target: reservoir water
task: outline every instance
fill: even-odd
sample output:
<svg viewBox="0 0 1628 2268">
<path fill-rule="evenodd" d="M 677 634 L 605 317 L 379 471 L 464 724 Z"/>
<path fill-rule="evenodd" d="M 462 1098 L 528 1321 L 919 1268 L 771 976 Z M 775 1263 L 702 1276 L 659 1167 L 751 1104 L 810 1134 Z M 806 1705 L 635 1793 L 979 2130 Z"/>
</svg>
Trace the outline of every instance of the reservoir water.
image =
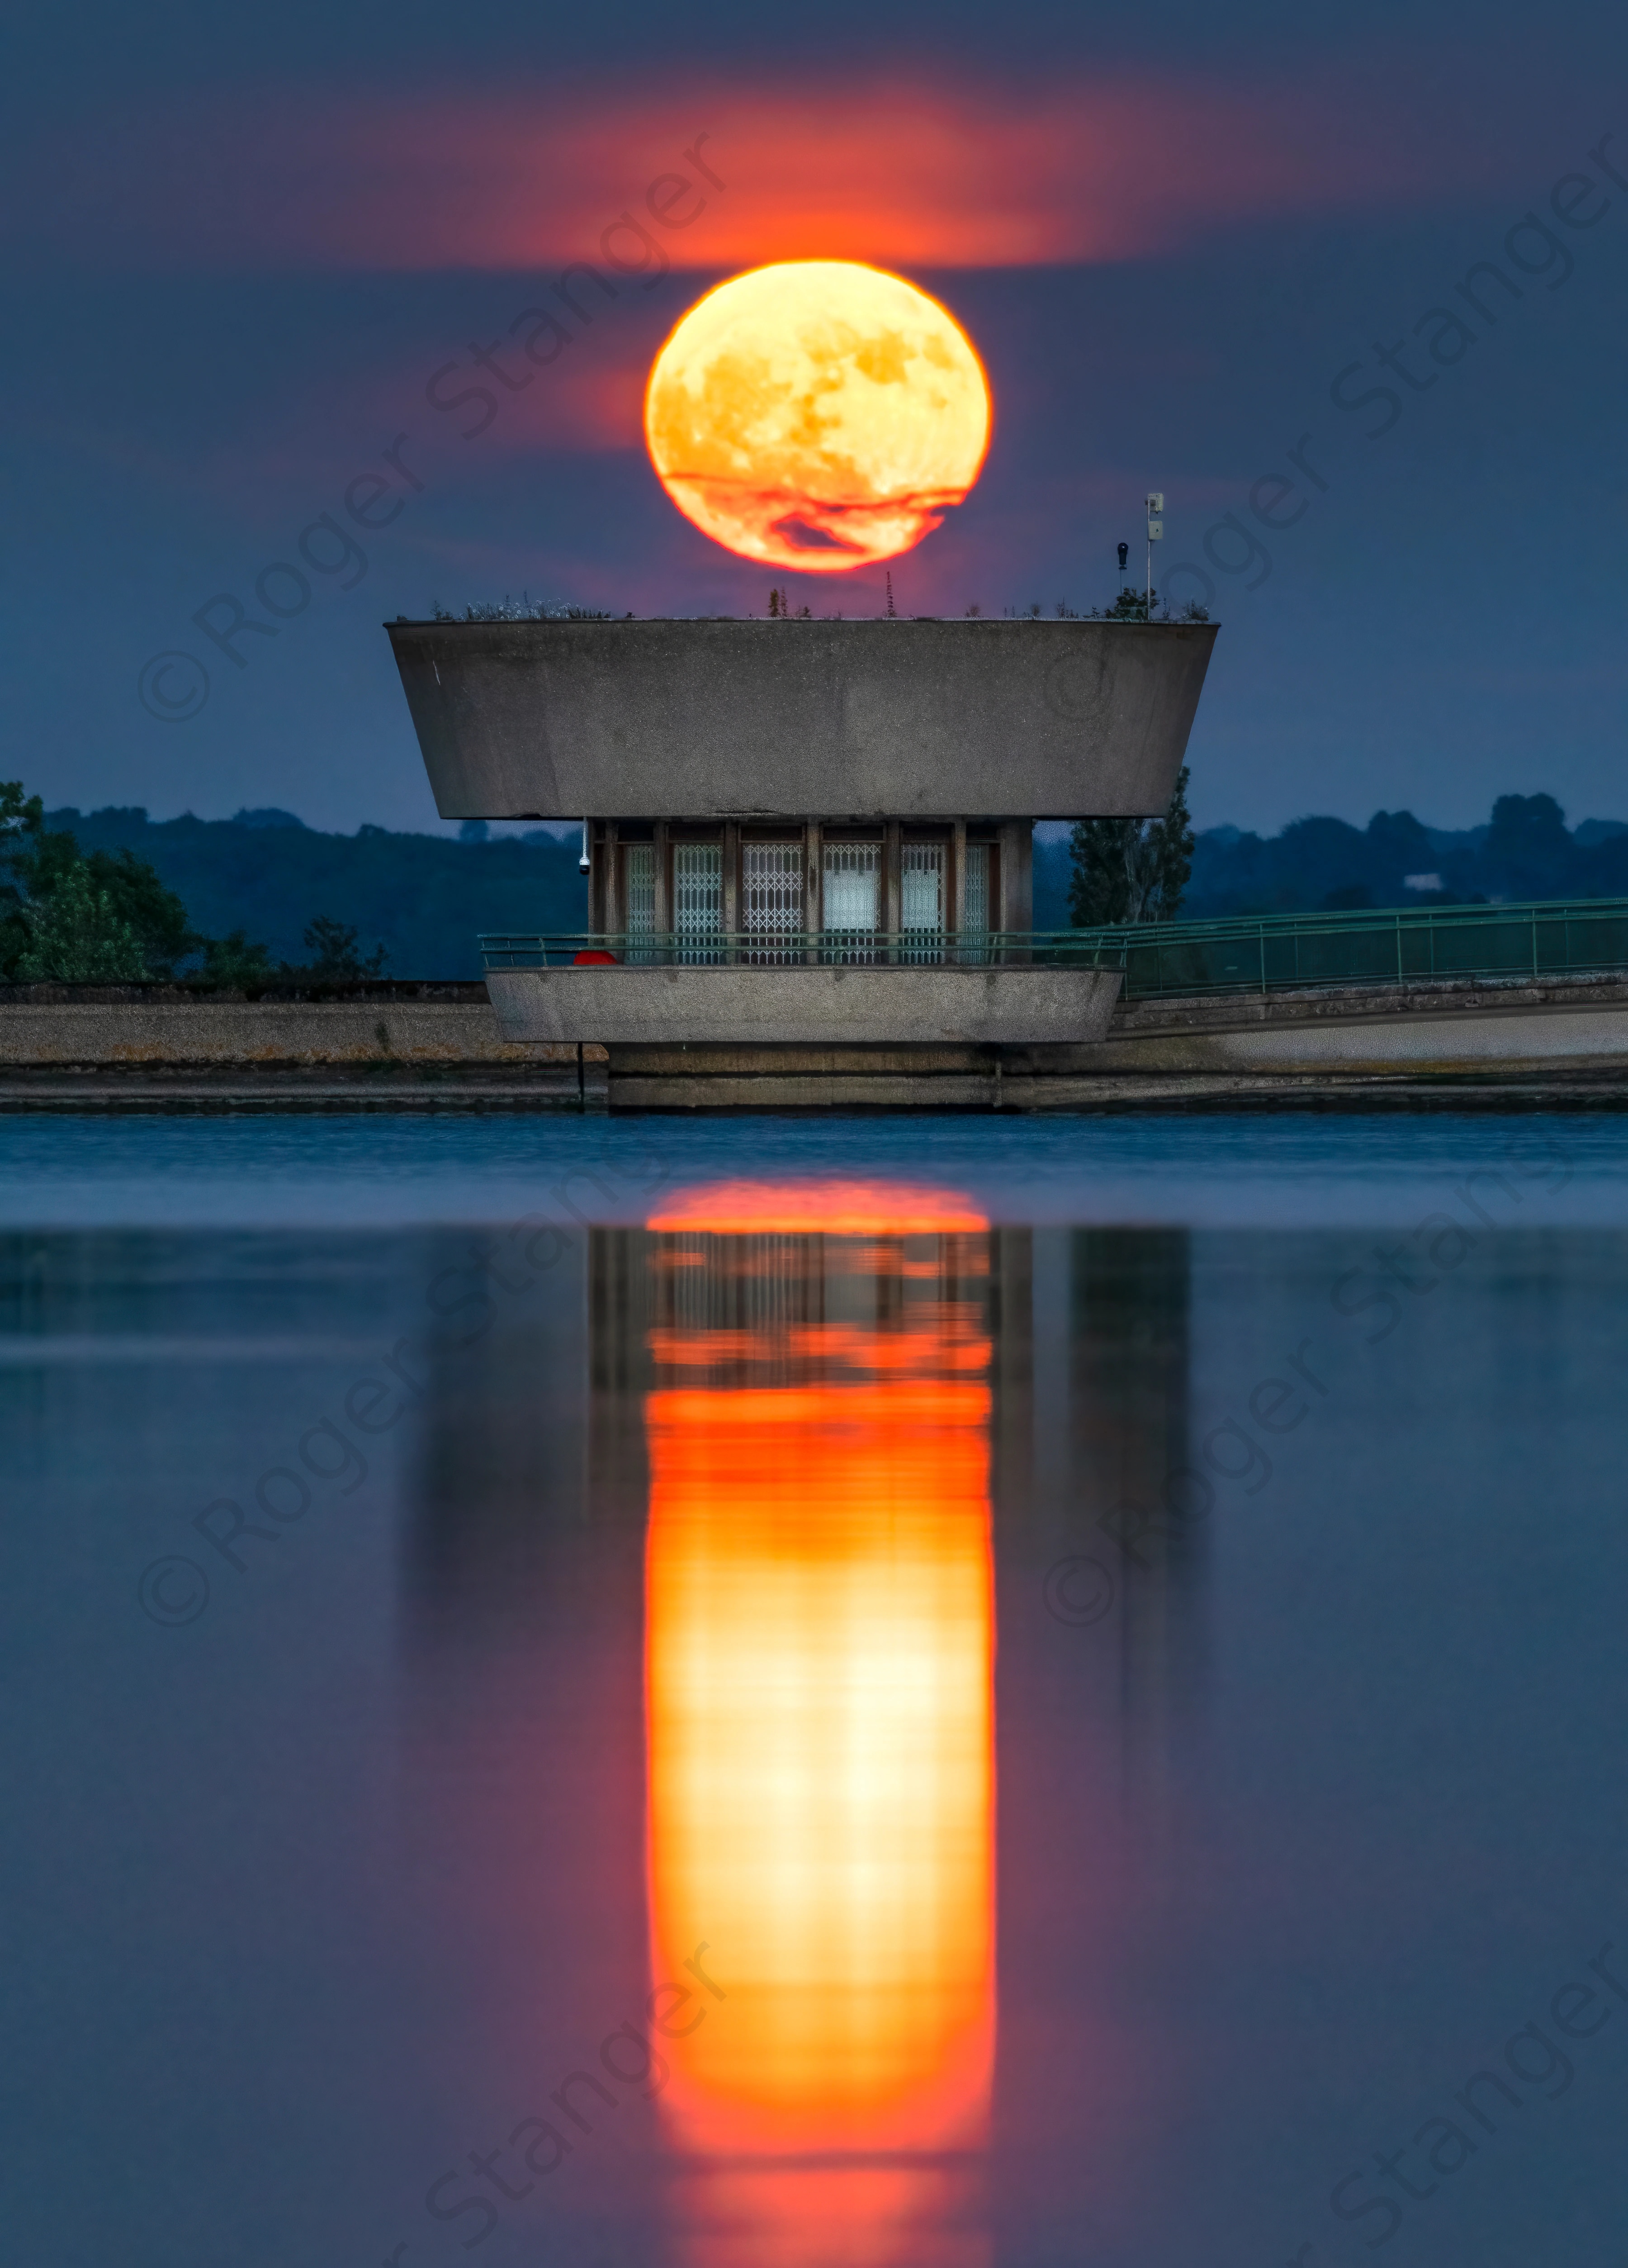
<svg viewBox="0 0 1628 2268">
<path fill-rule="evenodd" d="M 1628 1128 L 1608 1117 L 875 1120 L 0 1119 L 0 1432 L 6 1713 L 7 2257 L 46 2268 L 1273 2268 L 1335 2261 L 1593 2268 L 1628 2253 L 1628 1663 L 1624 1459 Z"/>
</svg>

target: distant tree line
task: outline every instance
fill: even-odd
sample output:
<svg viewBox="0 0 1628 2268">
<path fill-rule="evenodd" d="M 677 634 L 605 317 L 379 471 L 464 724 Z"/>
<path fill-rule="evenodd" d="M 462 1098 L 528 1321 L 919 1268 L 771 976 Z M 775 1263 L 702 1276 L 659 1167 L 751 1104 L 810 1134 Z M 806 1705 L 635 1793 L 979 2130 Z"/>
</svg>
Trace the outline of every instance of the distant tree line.
<svg viewBox="0 0 1628 2268">
<path fill-rule="evenodd" d="M 309 960 L 274 963 L 265 944 L 249 941 L 242 926 L 215 938 L 192 926 L 183 898 L 128 847 L 83 850 L 73 830 L 49 825 L 40 796 L 26 796 L 22 782 L 0 782 L 0 979 L 97 984 L 185 981 L 216 989 L 253 990 L 273 983 L 352 982 L 380 975 L 387 957 L 382 946 L 365 958 L 358 949 L 356 930 L 328 916 L 314 915 L 301 934 Z"/>
<path fill-rule="evenodd" d="M 1487 823 L 1462 831 L 1427 828 L 1409 811 L 1375 812 L 1364 829 L 1329 818 L 1304 818 L 1270 838 L 1228 828 L 1210 830 L 1197 839 L 1192 888 L 1185 910 L 1195 916 L 1560 899 L 1628 896 L 1628 823 L 1596 818 L 1568 829 L 1563 809 L 1551 795 L 1541 793 L 1498 797 Z"/>
<path fill-rule="evenodd" d="M 151 822 L 142 808 L 47 812 L 13 782 L 0 784 L 0 979 L 112 983 L 168 978 L 252 990 L 278 982 L 342 983 L 383 973 L 424 978 L 479 978 L 480 932 L 581 932 L 588 911 L 575 845 L 542 829 L 493 839 L 480 821 L 461 840 L 363 826 L 351 836 L 320 833 L 280 810 L 242 811 L 234 821 Z M 1572 829 L 1549 795 L 1500 797 L 1489 823 L 1458 832 L 1426 828 L 1411 813 L 1377 813 L 1364 828 L 1329 817 L 1302 819 L 1272 837 L 1223 826 L 1193 835 L 1184 770 L 1170 808 L 1157 819 L 1079 821 L 1070 840 L 1036 844 L 1036 927 L 1241 914 L 1628 895 L 1628 822 L 1592 819 Z"/>
<path fill-rule="evenodd" d="M 276 808 L 241 811 L 234 820 L 151 821 L 142 807 L 44 811 L 12 783 L 0 825 L 0 979 L 14 982 L 45 974 L 72 982 L 139 982 L 137 976 L 251 989 L 274 983 L 343 983 L 382 973 L 417 978 L 479 978 L 480 932 L 578 932 L 587 924 L 586 888 L 577 871 L 576 847 L 539 828 L 523 836 L 466 841 L 364 825 L 353 835 L 323 834 Z"/>
<path fill-rule="evenodd" d="M 1500 796 L 1488 822 L 1462 831 L 1427 828 L 1410 812 L 1376 812 L 1364 828 L 1329 816 L 1300 819 L 1271 837 L 1226 825 L 1188 836 L 1184 852 L 1176 809 L 1154 821 L 1091 821 L 1077 823 L 1071 841 L 1036 846 L 1036 927 L 1153 919 L 1185 918 L 1573 898 L 1628 897 L 1628 822 L 1593 818 L 1568 829 L 1561 806 L 1547 793 Z"/>
</svg>

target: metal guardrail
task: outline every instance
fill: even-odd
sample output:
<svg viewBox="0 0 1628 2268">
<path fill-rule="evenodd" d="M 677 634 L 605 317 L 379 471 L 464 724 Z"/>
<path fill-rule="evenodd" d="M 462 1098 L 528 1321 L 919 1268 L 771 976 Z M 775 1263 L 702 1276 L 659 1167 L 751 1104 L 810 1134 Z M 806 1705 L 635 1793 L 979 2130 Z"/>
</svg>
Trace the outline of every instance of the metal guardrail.
<svg viewBox="0 0 1628 2268">
<path fill-rule="evenodd" d="M 634 967 L 788 965 L 1053 967 L 1121 970 L 1126 999 L 1335 986 L 1402 986 L 1451 980 L 1506 982 L 1628 970 L 1628 898 L 1287 915 L 1052 932 L 937 932 L 926 931 L 713 933 L 490 935 L 480 939 L 487 970 L 570 966 L 599 961 Z"/>
<path fill-rule="evenodd" d="M 648 932 L 627 934 L 483 935 L 480 940 L 487 968 L 543 968 L 612 962 L 631 967 L 840 965 L 883 966 L 953 965 L 986 967 L 1066 960 L 1072 965 L 1118 967 L 1118 960 L 1099 961 L 1085 932 L 957 932 L 912 929 L 897 931 Z"/>
<path fill-rule="evenodd" d="M 1300 988 L 1427 984 L 1446 980 L 1509 982 L 1628 969 L 1628 899 L 1274 916 L 1078 932 L 1118 953 L 1127 999 Z"/>
</svg>

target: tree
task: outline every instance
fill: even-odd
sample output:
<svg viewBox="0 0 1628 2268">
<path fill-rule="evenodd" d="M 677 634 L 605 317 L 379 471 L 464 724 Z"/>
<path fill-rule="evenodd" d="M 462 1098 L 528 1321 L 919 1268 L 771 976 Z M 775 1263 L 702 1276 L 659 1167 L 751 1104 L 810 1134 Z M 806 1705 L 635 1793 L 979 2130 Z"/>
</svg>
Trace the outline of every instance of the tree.
<svg viewBox="0 0 1628 2268">
<path fill-rule="evenodd" d="M 44 976 L 64 982 L 136 982 L 173 976 L 177 966 L 206 943 L 191 930 L 182 900 L 162 883 L 152 867 L 129 852 L 95 851 L 86 860 L 71 832 L 45 829 L 40 798 L 23 800 L 20 783 L 0 783 L 0 842 L 14 880 L 8 893 L 15 910 L 7 923 L 12 949 L 5 955 L 23 979 Z"/>
<path fill-rule="evenodd" d="M 1174 919 L 1192 870 L 1195 839 L 1185 798 L 1190 770 L 1184 764 L 1178 773 L 1171 800 L 1163 815 L 1154 819 L 1090 819 L 1076 821 L 1071 834 L 1070 919 L 1075 927 L 1132 924 Z"/>
<path fill-rule="evenodd" d="M 22 981 L 47 980 L 71 983 L 114 983 L 147 981 L 150 974 L 138 937 L 130 924 L 122 918 L 109 892 L 96 887 L 85 862 L 78 861 L 58 875 L 48 894 L 27 902 L 21 913 L 28 934 L 15 970 Z"/>
<path fill-rule="evenodd" d="M 1571 889 L 1576 864 L 1575 844 L 1565 824 L 1564 811 L 1551 796 L 1542 792 L 1529 796 L 1505 793 L 1495 800 L 1482 853 L 1483 866 L 1492 884 L 1505 896 L 1516 899 L 1540 899 L 1564 895 Z"/>
<path fill-rule="evenodd" d="M 208 942 L 192 929 L 183 901 L 160 880 L 152 866 L 127 850 L 115 855 L 96 850 L 83 861 L 93 890 L 106 895 L 116 917 L 131 930 L 140 946 L 150 976 L 169 979 L 174 977 L 179 965 L 202 950 Z"/>
<path fill-rule="evenodd" d="M 25 913 L 24 883 L 33 845 L 43 828 L 43 804 L 39 795 L 25 799 L 21 782 L 0 782 L 0 976 L 13 976 L 21 955 L 30 943 L 31 932 Z"/>
<path fill-rule="evenodd" d="M 379 976 L 388 957 L 382 945 L 364 961 L 356 949 L 357 932 L 354 926 L 344 925 L 326 916 L 319 916 L 303 932 L 303 942 L 315 957 L 305 968 L 287 970 L 290 976 L 303 976 L 318 982 L 333 983 L 357 982 Z"/>
<path fill-rule="evenodd" d="M 66 829 L 47 830 L 40 797 L 24 798 L 21 783 L 0 783 L 0 976 L 72 983 L 136 983 L 173 979 L 183 965 L 203 956 L 202 981 L 224 985 L 264 979 L 272 972 L 264 947 L 247 945 L 240 930 L 222 944 L 193 930 L 182 898 L 165 885 L 153 867 L 127 849 L 82 854 L 76 836 Z"/>
<path fill-rule="evenodd" d="M 232 931 L 224 940 L 205 940 L 202 976 L 204 983 L 215 989 L 244 991 L 256 990 L 274 980 L 275 975 L 267 948 L 260 943 L 247 943 L 242 928 Z"/>
</svg>

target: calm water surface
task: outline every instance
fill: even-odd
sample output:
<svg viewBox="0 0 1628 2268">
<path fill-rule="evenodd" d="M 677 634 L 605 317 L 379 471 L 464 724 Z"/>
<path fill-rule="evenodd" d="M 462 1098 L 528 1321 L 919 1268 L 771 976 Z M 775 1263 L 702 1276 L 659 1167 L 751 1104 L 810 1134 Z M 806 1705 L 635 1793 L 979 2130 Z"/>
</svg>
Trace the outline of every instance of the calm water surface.
<svg viewBox="0 0 1628 2268">
<path fill-rule="evenodd" d="M 485 2268 L 1274 2268 L 1368 2258 L 1443 2268 L 1588 2268 L 1628 2256 L 1627 1537 L 1623 1521 L 1628 1130 L 1601 1119 L 1370 1121 L 0 1121 L 0 1471 L 6 1553 L 8 2257 L 48 2268 L 446 2268 L 471 2255 Z"/>
</svg>

